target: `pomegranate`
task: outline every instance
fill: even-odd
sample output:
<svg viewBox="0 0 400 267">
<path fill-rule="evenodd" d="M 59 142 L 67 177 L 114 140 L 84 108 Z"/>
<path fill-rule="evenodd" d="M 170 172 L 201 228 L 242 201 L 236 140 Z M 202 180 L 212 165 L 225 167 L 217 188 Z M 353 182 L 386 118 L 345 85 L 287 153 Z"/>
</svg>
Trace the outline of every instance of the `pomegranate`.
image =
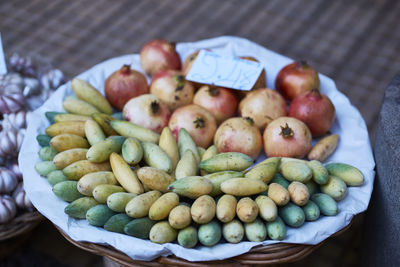
<svg viewBox="0 0 400 267">
<path fill-rule="evenodd" d="M 304 61 L 296 61 L 281 69 L 277 76 L 275 83 L 275 88 L 281 92 L 285 99 L 290 100 L 294 99 L 298 95 L 303 92 L 308 91 L 315 88 L 319 89 L 320 85 L 320 81 L 317 72 L 309 65 Z"/>
<path fill-rule="evenodd" d="M 312 139 L 311 133 L 307 126 L 301 121 L 295 118 L 287 117 L 280 117 L 269 123 L 265 130 L 263 135 L 265 152 L 268 157 L 289 157 L 302 158 L 306 156 L 311 149 Z"/>
<path fill-rule="evenodd" d="M 212 86 L 204 85 L 197 91 L 193 99 L 193 103 L 203 107 L 209 111 L 216 119 L 218 123 L 220 123 L 229 118 L 235 115 L 237 108 L 238 104 L 238 100 L 235 94 L 231 90 L 224 88 Z"/>
<path fill-rule="evenodd" d="M 330 128 L 334 120 L 335 116 L 335 108 L 329 98 L 325 95 L 320 93 L 319 89 L 313 89 L 303 93 L 294 98 L 289 107 L 289 116 L 296 118 L 304 122 L 309 128 L 313 136 L 317 137 L 322 135 L 326 133 Z"/>
<path fill-rule="evenodd" d="M 140 52 L 140 60 L 142 68 L 150 77 L 157 72 L 168 69 L 177 70 L 181 69 L 181 63 L 180 58 L 178 54 L 175 49 L 175 44 L 161 39 L 156 39 L 151 41 L 144 45 Z"/>
<path fill-rule="evenodd" d="M 150 93 L 158 97 L 162 101 L 167 104 L 170 109 L 174 110 L 179 107 L 192 103 L 194 93 L 194 89 L 193 85 L 189 82 L 185 80 L 185 77 L 181 71 L 167 70 L 156 73 L 153 77 L 150 87 Z"/>
<path fill-rule="evenodd" d="M 181 107 L 175 110 L 172 115 L 169 122 L 169 127 L 177 140 L 180 128 L 185 128 L 189 133 L 196 145 L 201 147 L 206 148 L 210 145 L 213 139 L 217 126 L 216 121 L 212 114 L 202 107 L 194 104 Z"/>
<path fill-rule="evenodd" d="M 186 58 L 183 64 L 182 68 L 182 72 L 183 72 L 185 76 L 187 75 L 192 67 L 192 66 L 200 51 L 199 49 L 188 56 Z M 196 89 L 200 88 L 203 84 L 197 82 L 189 81 L 192 85 Z M 208 49 L 206 49 L 204 50 L 210 51 L 212 51 Z"/>
<path fill-rule="evenodd" d="M 231 118 L 223 122 L 218 128 L 214 138 L 214 143 L 217 147 L 219 152 L 240 152 L 245 154 L 249 156 L 254 159 L 257 158 L 262 148 L 262 137 L 260 132 L 258 128 L 254 125 L 254 121 L 248 117 L 245 118 L 241 117 L 234 117 L 236 118 Z"/>
<path fill-rule="evenodd" d="M 133 98 L 126 103 L 123 109 L 123 118 L 131 122 L 147 128 L 153 130 L 154 132 L 161 133 L 162 130 L 166 125 L 167 127 L 170 116 L 170 111 L 167 105 L 159 100 L 156 96 L 149 94 L 146 94 Z"/>
<path fill-rule="evenodd" d="M 120 69 L 111 74 L 105 81 L 105 91 L 106 97 L 110 104 L 117 109 L 122 110 L 123 106 L 132 98 L 140 95 L 145 94 L 149 92 L 147 81 L 144 75 L 137 71 L 131 69 L 129 65 L 123 65 Z"/>
<path fill-rule="evenodd" d="M 242 117 L 249 117 L 253 119 L 255 124 L 261 131 L 273 120 L 279 117 L 286 116 L 286 103 L 283 97 L 275 90 L 270 89 L 266 88 L 260 88 L 247 93 L 245 98 L 241 100 L 239 107 L 239 111 Z"/>
<path fill-rule="evenodd" d="M 182 68 L 182 73 L 183 71 L 184 75 L 187 75 L 191 68 L 198 55 L 200 51 L 199 49 L 188 56 L 186 58 L 184 61 Z"/>
</svg>

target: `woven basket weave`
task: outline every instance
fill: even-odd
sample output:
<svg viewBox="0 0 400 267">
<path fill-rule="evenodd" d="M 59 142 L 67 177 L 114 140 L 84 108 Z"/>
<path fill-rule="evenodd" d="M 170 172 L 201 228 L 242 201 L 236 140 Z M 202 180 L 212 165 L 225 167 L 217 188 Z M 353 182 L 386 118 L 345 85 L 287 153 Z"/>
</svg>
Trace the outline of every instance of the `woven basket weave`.
<svg viewBox="0 0 400 267">
<path fill-rule="evenodd" d="M 35 212 L 27 212 L 20 215 L 16 217 L 12 220 L 9 222 L 4 224 L 0 224 L 0 241 L 3 241 L 20 235 L 26 233 L 30 231 L 37 226 L 39 222 L 43 220 L 45 218 L 37 211 L 33 211 Z"/>
<path fill-rule="evenodd" d="M 259 265 L 285 263 L 297 261 L 305 257 L 322 245 L 325 241 L 315 245 L 292 244 L 282 243 L 265 246 L 258 246 L 253 248 L 247 253 L 228 259 L 217 261 L 195 262 L 190 262 L 181 258 L 172 255 L 167 257 L 159 257 L 151 261 L 140 261 L 134 260 L 125 254 L 109 246 L 96 244 L 87 242 L 79 242 L 72 239 L 62 230 L 56 226 L 56 227 L 67 240 L 76 246 L 92 253 L 109 258 L 109 259 L 122 265 L 131 267 L 136 266 L 178 266 L 185 267 L 216 266 L 230 266 L 253 265 Z M 346 227 L 332 235 L 331 237 L 341 234 L 349 228 L 353 221 L 351 221 Z"/>
</svg>

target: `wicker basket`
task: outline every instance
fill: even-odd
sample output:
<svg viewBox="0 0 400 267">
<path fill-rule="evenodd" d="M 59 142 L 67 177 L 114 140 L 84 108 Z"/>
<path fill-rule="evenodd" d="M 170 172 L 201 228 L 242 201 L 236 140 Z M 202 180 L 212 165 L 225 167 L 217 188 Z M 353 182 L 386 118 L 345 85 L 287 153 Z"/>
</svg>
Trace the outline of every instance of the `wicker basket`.
<svg viewBox="0 0 400 267">
<path fill-rule="evenodd" d="M 30 231 L 37 226 L 39 222 L 43 220 L 45 218 L 37 211 L 33 211 L 35 212 L 27 212 L 20 215 L 16 217 L 12 220 L 9 222 L 4 224 L 0 224 L 0 241 L 2 241 L 21 235 Z"/>
<path fill-rule="evenodd" d="M 322 245 L 325 241 L 315 245 L 292 244 L 282 243 L 265 246 L 258 246 L 253 248 L 247 253 L 231 258 L 217 261 L 197 262 L 190 262 L 174 255 L 166 257 L 159 257 L 150 262 L 146 261 L 139 261 L 131 259 L 130 257 L 114 248 L 109 246 L 86 242 L 79 242 L 72 239 L 62 230 L 56 226 L 56 227 L 67 240 L 76 246 L 80 248 L 95 254 L 106 257 L 111 260 L 124 266 L 171 266 L 194 267 L 198 267 L 206 265 L 209 266 L 230 266 L 253 265 L 260 265 L 286 263 L 297 261 L 305 257 Z M 346 227 L 332 235 L 331 237 L 338 235 L 349 229 L 353 221 L 351 221 Z"/>
</svg>

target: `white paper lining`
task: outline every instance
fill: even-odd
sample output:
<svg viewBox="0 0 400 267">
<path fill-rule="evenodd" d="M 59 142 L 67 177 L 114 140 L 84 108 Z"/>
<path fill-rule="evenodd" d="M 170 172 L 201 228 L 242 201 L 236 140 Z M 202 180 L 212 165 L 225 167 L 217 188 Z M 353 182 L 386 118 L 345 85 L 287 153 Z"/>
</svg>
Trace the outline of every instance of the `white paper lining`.
<svg viewBox="0 0 400 267">
<path fill-rule="evenodd" d="M 186 249 L 175 243 L 170 243 L 161 245 L 121 234 L 109 232 L 101 228 L 89 225 L 86 220 L 80 220 L 72 219 L 63 212 L 67 203 L 57 198 L 52 192 L 50 185 L 45 178 L 38 175 L 33 166 L 41 161 L 38 154 L 40 148 L 36 140 L 36 136 L 43 133 L 49 124 L 44 115 L 45 111 L 62 111 L 62 102 L 64 97 L 73 93 L 68 83 L 59 88 L 43 106 L 38 109 L 32 114 L 24 141 L 19 156 L 19 164 L 24 177 L 25 189 L 34 206 L 45 216 L 75 240 L 111 245 L 134 259 L 148 261 L 158 257 L 172 254 L 190 261 L 201 261 L 225 259 L 245 253 L 255 246 L 262 244 L 267 245 L 278 241 L 267 240 L 263 242 L 242 242 L 238 244 L 221 243 L 213 247 L 206 247 L 199 245 L 193 249 Z M 361 170 L 365 177 L 365 183 L 360 187 L 349 187 L 348 194 L 345 199 L 339 202 L 339 215 L 332 217 L 322 217 L 315 222 L 308 222 L 298 229 L 288 227 L 287 236 L 283 242 L 290 243 L 317 244 L 346 226 L 351 220 L 353 216 L 367 209 L 373 187 L 375 165 L 365 123 L 358 111 L 343 94 L 338 91 L 333 81 L 329 78 L 320 74 L 322 92 L 330 98 L 336 107 L 336 119 L 331 131 L 341 136 L 338 148 L 328 160 L 352 164 Z M 198 49 L 209 48 L 218 53 L 237 56 L 253 56 L 259 60 L 265 65 L 267 76 L 267 84 L 268 88 L 274 88 L 274 79 L 281 68 L 294 60 L 288 58 L 273 52 L 245 39 L 235 37 L 226 36 L 190 43 L 181 43 L 176 46 L 182 60 L 188 55 Z M 132 69 L 141 70 L 138 55 L 127 55 L 107 60 L 97 65 L 78 76 L 96 86 L 100 91 L 104 92 L 104 81 L 106 77 L 123 65 L 132 63 Z M 266 157 L 261 155 L 259 160 Z"/>
</svg>

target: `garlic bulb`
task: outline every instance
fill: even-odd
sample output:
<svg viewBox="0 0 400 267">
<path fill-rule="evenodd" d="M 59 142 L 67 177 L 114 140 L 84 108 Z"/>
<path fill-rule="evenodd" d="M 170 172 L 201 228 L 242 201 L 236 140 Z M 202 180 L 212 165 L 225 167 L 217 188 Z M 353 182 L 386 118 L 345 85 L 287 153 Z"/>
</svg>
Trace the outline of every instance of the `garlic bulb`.
<svg viewBox="0 0 400 267">
<path fill-rule="evenodd" d="M 21 146 L 24 136 L 26 130 L 24 129 L 18 130 L 14 128 L 6 126 L 8 127 L 4 128 L 0 134 L 0 157 L 7 158 L 14 158 L 17 156 Z"/>
<path fill-rule="evenodd" d="M 17 176 L 11 171 L 6 168 L 2 167 L 0 167 L 0 193 L 10 193 L 16 188 L 18 181 Z"/>
<path fill-rule="evenodd" d="M 6 74 L 0 75 L 0 95 L 6 95 L 16 93 L 22 93 L 22 92 L 24 88 L 24 81 L 22 77 L 22 76 L 17 73 L 10 73 Z"/>
<path fill-rule="evenodd" d="M 15 73 L 0 75 L 0 113 L 7 114 L 22 110 L 25 104 L 25 98 L 23 94 L 24 84 L 24 80 L 19 74 Z"/>
<path fill-rule="evenodd" d="M 39 94 L 41 88 L 38 79 L 34 78 L 26 77 L 24 79 L 25 86 L 23 90 L 23 93 L 25 97 L 30 97 L 30 96 Z"/>
<path fill-rule="evenodd" d="M 31 202 L 27 196 L 25 191 L 23 188 L 23 183 L 19 183 L 16 189 L 12 195 L 18 208 L 24 209 L 26 210 L 33 211 L 34 207 Z"/>
<path fill-rule="evenodd" d="M 19 53 L 14 53 L 9 59 L 9 67 L 14 71 L 20 73 L 25 76 L 35 77 L 38 75 L 38 71 L 39 67 L 37 62 L 39 58 L 35 57 L 34 59 L 32 56 L 24 56 L 17 54 Z"/>
<path fill-rule="evenodd" d="M 16 113 L 6 114 L 4 114 L 4 118 L 2 124 L 3 128 L 8 128 L 12 127 L 17 129 L 26 128 L 27 128 L 27 123 L 32 112 L 23 110 Z"/>
<path fill-rule="evenodd" d="M 62 72 L 58 69 L 52 69 L 47 72 L 41 75 L 40 80 L 40 82 L 44 90 L 53 90 L 58 88 L 64 81 L 64 76 Z"/>
<path fill-rule="evenodd" d="M 16 206 L 13 198 L 7 195 L 3 195 L 5 196 L 0 196 L 0 223 L 4 223 L 7 222 L 13 218 L 14 218 L 17 212 L 17 208 Z"/>
<path fill-rule="evenodd" d="M 18 181 L 22 181 L 22 173 L 19 167 L 18 162 L 16 159 L 15 160 L 7 161 L 5 165 L 7 168 L 9 170 L 15 174 L 18 179 Z"/>
<path fill-rule="evenodd" d="M 25 98 L 22 93 L 14 93 L 12 94 L 0 95 L 0 113 L 7 114 L 16 112 L 24 108 L 25 104 Z"/>
</svg>

